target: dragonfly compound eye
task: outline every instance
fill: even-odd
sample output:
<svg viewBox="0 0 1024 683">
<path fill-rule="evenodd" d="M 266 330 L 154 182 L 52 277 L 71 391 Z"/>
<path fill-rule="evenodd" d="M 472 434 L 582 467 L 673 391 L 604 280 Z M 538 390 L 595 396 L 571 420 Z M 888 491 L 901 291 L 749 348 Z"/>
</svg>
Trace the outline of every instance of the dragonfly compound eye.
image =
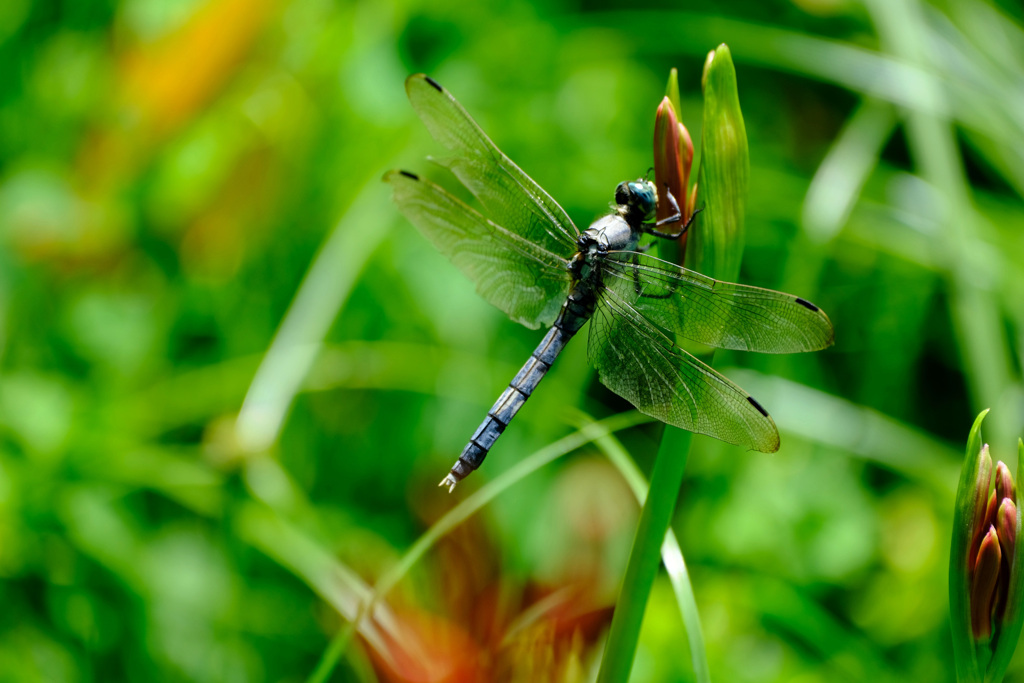
<svg viewBox="0 0 1024 683">
<path fill-rule="evenodd" d="M 629 183 L 625 182 L 620 182 L 616 188 L 615 193 L 615 201 L 618 206 L 626 206 L 629 202 L 631 193 L 629 187 Z"/>
<path fill-rule="evenodd" d="M 647 220 L 651 219 L 655 214 L 657 205 L 656 190 L 652 182 L 639 180 L 628 184 L 633 203 L 641 215 Z"/>
</svg>

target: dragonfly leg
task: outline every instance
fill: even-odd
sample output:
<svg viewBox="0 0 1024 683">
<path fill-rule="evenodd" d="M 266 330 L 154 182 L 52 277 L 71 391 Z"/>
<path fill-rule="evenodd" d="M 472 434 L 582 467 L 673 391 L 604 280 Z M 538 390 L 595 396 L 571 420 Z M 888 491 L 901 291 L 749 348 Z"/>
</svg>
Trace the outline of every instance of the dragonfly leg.
<svg viewBox="0 0 1024 683">
<path fill-rule="evenodd" d="M 686 233 L 688 229 L 695 219 L 696 215 L 702 211 L 704 207 L 695 210 L 686 221 L 680 230 L 676 233 L 664 233 L 654 229 L 666 224 L 679 222 L 683 219 L 677 203 L 674 197 L 670 191 L 666 189 L 667 195 L 675 211 L 674 215 L 658 221 L 651 226 L 643 226 L 644 233 L 667 239 L 677 239 Z"/>
<path fill-rule="evenodd" d="M 665 187 L 667 197 L 673 211 L 672 215 L 658 221 L 654 224 L 656 228 L 667 224 L 678 222 L 682 220 L 682 214 L 676 199 L 669 188 L 667 183 Z"/>
<path fill-rule="evenodd" d="M 654 228 L 669 224 L 681 222 L 682 215 L 676 199 L 666 183 L 665 188 L 666 194 L 672 210 L 672 214 L 664 219 L 659 220 L 649 227 L 645 226 L 644 231 L 657 236 L 672 239 L 676 238 L 684 234 L 687 226 L 685 226 L 676 234 L 662 233 L 659 231 L 654 230 Z"/>
<path fill-rule="evenodd" d="M 661 294 L 655 294 L 645 293 L 643 287 L 640 277 L 639 259 L 635 253 L 632 258 L 633 264 L 632 272 L 633 274 L 634 290 L 637 295 L 642 298 L 661 299 L 665 299 L 671 297 L 675 292 L 678 286 L 678 280 L 672 280 L 668 290 Z"/>
</svg>

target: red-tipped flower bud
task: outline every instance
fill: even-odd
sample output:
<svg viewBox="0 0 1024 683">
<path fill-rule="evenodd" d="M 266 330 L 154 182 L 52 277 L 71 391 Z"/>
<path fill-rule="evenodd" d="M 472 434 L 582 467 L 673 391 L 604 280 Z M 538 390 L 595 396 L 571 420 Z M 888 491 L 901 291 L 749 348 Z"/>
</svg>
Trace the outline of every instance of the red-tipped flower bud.
<svg viewBox="0 0 1024 683">
<path fill-rule="evenodd" d="M 983 537 L 976 556 L 975 567 L 971 581 L 970 597 L 972 634 L 976 640 L 988 640 L 991 636 L 993 606 L 1002 556 L 996 529 L 990 526 L 988 532 Z"/>
<path fill-rule="evenodd" d="M 995 492 L 999 500 L 1013 497 L 1014 493 L 1014 483 L 1008 467 L 1001 461 L 996 464 Z M 987 456 L 988 445 L 986 444 L 983 448 Z"/>
<path fill-rule="evenodd" d="M 1009 498 L 1004 498 L 1001 503 L 997 513 L 997 523 L 996 528 L 1000 543 L 1005 557 L 1010 559 L 1014 556 L 1016 536 L 1017 509 L 1015 503 Z"/>
<path fill-rule="evenodd" d="M 678 89 L 675 70 L 672 70 L 668 90 L 670 94 L 665 96 L 656 111 L 654 139 L 654 159 L 655 181 L 658 194 L 657 219 L 662 220 L 675 214 L 677 207 L 681 218 L 679 222 L 668 225 L 666 232 L 679 232 L 691 215 L 693 207 L 688 201 L 690 197 L 689 182 L 694 152 L 692 140 L 686 128 L 678 119 Z M 672 259 L 681 264 L 685 253 L 686 237 L 685 232 L 678 241 L 678 253 L 672 255 Z"/>
<path fill-rule="evenodd" d="M 971 432 L 957 496 L 950 564 L 950 607 L 958 680 L 962 683 L 996 683 L 1002 679 L 1016 645 L 1024 618 L 1024 574 L 1016 540 L 1021 524 L 1016 488 L 1008 467 L 1001 461 L 993 467 L 988 445 L 981 442 L 980 427 L 986 411 L 977 418 Z M 1024 467 L 1024 440 L 1019 445 L 1018 472 Z"/>
</svg>

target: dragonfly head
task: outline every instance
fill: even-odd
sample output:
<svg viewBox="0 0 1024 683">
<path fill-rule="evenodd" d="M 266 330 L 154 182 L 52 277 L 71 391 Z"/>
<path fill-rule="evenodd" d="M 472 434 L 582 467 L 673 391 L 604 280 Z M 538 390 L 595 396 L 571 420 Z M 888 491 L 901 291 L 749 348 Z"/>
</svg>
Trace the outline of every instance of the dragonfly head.
<svg viewBox="0 0 1024 683">
<path fill-rule="evenodd" d="M 634 181 L 623 181 L 616 187 L 615 196 L 615 201 L 619 208 L 619 212 L 629 221 L 636 218 L 641 222 L 649 222 L 655 218 L 657 203 L 657 194 L 655 184 L 642 178 Z"/>
</svg>

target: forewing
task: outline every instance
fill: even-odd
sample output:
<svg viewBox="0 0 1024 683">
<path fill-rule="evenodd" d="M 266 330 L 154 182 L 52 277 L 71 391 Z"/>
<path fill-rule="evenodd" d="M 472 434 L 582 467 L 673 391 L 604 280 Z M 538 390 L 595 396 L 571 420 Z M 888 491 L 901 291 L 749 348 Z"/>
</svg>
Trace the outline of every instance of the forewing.
<svg viewBox="0 0 1024 683">
<path fill-rule="evenodd" d="M 806 300 L 778 291 L 719 281 L 653 257 L 634 252 L 621 252 L 605 261 L 604 280 L 606 287 L 621 300 L 656 324 L 687 339 L 714 347 L 768 353 L 787 353 L 818 350 L 830 346 L 834 339 L 834 330 L 826 314 Z"/>
<path fill-rule="evenodd" d="M 665 335 L 645 321 L 637 311 L 607 289 L 602 295 L 590 327 L 588 349 L 590 361 L 598 371 L 601 381 L 613 391 L 629 401 L 642 412 L 669 424 L 762 452 L 775 452 L 779 446 L 779 436 L 773 421 L 759 404 L 739 387 L 673 344 Z"/>
<path fill-rule="evenodd" d="M 421 73 L 407 78 L 406 88 L 411 104 L 434 138 L 454 153 L 454 157 L 441 160 L 477 198 L 488 211 L 492 220 L 512 232 L 553 252 L 568 255 L 573 252 L 578 231 L 563 209 L 551 197 L 511 160 L 501 152 L 450 93 L 434 81 Z"/>
<path fill-rule="evenodd" d="M 394 200 L 403 214 L 457 267 L 475 283 L 477 291 L 483 298 L 503 311 L 512 319 L 532 328 L 553 323 L 568 292 L 570 281 L 566 260 L 492 222 L 436 184 L 404 171 L 391 171 L 383 177 L 394 188 Z"/>
</svg>

